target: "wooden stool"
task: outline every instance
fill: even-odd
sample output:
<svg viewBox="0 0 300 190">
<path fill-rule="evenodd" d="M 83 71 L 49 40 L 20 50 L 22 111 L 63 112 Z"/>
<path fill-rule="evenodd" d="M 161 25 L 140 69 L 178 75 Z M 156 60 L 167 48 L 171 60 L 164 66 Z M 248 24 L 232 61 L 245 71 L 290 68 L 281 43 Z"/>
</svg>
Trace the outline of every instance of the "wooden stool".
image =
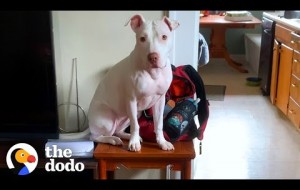
<svg viewBox="0 0 300 190">
<path fill-rule="evenodd" d="M 191 160 L 195 158 L 195 152 L 193 142 L 194 141 L 178 142 L 173 143 L 175 150 L 173 151 L 167 151 L 161 150 L 157 143 L 144 142 L 141 144 L 142 148 L 140 152 L 132 152 L 127 150 L 128 142 L 125 141 L 123 146 L 116 146 L 108 144 L 98 143 L 98 144 L 94 152 L 94 159 L 98 160 L 99 174 L 100 179 L 108 179 L 108 171 L 109 172 L 109 177 L 113 177 L 113 173 L 116 169 L 119 164 L 121 164 L 128 168 L 160 169 L 166 169 L 167 165 L 171 165 L 171 169 L 181 171 L 181 179 L 191 179 Z"/>
</svg>

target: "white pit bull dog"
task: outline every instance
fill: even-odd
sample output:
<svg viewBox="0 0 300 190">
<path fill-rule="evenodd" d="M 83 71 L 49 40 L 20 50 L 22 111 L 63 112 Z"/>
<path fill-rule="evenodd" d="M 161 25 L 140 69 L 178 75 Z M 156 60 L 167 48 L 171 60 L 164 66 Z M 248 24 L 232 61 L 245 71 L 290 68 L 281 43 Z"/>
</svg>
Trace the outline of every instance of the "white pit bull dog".
<svg viewBox="0 0 300 190">
<path fill-rule="evenodd" d="M 109 143 L 113 145 L 122 145 L 122 139 L 129 139 L 128 150 L 133 151 L 141 151 L 138 118 L 143 110 L 153 107 L 153 117 L 157 142 L 163 150 L 173 150 L 174 146 L 170 142 L 166 141 L 163 135 L 163 112 L 165 104 L 165 94 L 169 87 L 172 80 L 172 72 L 169 57 L 170 51 L 172 47 L 172 32 L 179 26 L 179 22 L 173 21 L 166 17 L 158 21 L 147 21 L 140 15 L 135 15 L 129 21 L 132 29 L 136 34 L 136 45 L 130 55 L 112 67 L 98 86 L 90 105 L 88 116 L 91 135 L 91 140 L 96 142 Z M 130 124 L 130 134 L 123 132 Z"/>
</svg>

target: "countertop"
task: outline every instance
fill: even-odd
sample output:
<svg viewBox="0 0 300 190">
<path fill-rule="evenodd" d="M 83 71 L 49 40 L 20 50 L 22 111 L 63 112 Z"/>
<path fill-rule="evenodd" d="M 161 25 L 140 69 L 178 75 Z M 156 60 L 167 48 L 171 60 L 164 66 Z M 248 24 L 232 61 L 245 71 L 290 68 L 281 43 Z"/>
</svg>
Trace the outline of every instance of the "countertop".
<svg viewBox="0 0 300 190">
<path fill-rule="evenodd" d="M 210 16 L 202 17 L 200 18 L 200 22 L 201 26 L 205 26 L 218 25 L 224 25 L 228 27 L 233 27 L 248 28 L 252 28 L 257 24 L 261 24 L 261 20 L 260 20 L 253 16 L 252 20 L 240 21 L 231 21 L 225 20 L 225 18 L 224 16 L 216 15 L 208 15 Z"/>
<path fill-rule="evenodd" d="M 300 24 L 299 20 L 298 22 L 292 19 L 288 19 L 284 18 L 283 19 L 284 11 L 266 11 L 268 12 L 263 12 L 263 16 L 275 21 L 277 23 L 283 24 L 290 27 L 291 28 L 295 30 L 295 32 L 300 33 Z"/>
</svg>

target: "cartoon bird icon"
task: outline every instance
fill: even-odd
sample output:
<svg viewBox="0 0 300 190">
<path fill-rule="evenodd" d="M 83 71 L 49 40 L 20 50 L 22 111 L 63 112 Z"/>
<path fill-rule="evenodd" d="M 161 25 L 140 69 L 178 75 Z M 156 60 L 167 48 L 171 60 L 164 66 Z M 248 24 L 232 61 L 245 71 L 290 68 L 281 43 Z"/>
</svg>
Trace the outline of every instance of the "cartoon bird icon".
<svg viewBox="0 0 300 190">
<path fill-rule="evenodd" d="M 25 150 L 21 148 L 17 148 L 19 149 L 14 150 L 11 155 L 14 166 L 15 166 L 14 171 L 16 173 L 19 175 L 26 175 L 30 173 L 27 166 L 25 166 L 29 163 L 32 163 L 36 161 L 36 160 L 35 156 L 31 155 Z"/>
</svg>

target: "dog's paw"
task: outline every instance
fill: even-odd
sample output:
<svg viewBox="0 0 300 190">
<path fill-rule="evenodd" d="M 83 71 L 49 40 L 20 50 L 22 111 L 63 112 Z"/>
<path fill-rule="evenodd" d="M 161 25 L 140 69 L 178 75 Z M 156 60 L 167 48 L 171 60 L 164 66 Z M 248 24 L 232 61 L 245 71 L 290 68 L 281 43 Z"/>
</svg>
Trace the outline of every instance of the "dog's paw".
<svg viewBox="0 0 300 190">
<path fill-rule="evenodd" d="M 109 143 L 113 145 L 123 145 L 123 140 L 122 142 L 121 138 L 114 136 L 110 139 L 109 138 Z"/>
<path fill-rule="evenodd" d="M 166 141 L 159 143 L 159 147 L 160 146 L 162 150 L 168 150 L 166 151 L 174 150 L 175 149 L 172 143 L 168 142 L 169 141 Z"/>
<path fill-rule="evenodd" d="M 133 151 L 140 151 L 141 149 L 141 142 L 140 144 L 141 139 L 138 135 L 135 139 L 134 137 L 130 139 L 128 146 L 128 150 Z"/>
</svg>

